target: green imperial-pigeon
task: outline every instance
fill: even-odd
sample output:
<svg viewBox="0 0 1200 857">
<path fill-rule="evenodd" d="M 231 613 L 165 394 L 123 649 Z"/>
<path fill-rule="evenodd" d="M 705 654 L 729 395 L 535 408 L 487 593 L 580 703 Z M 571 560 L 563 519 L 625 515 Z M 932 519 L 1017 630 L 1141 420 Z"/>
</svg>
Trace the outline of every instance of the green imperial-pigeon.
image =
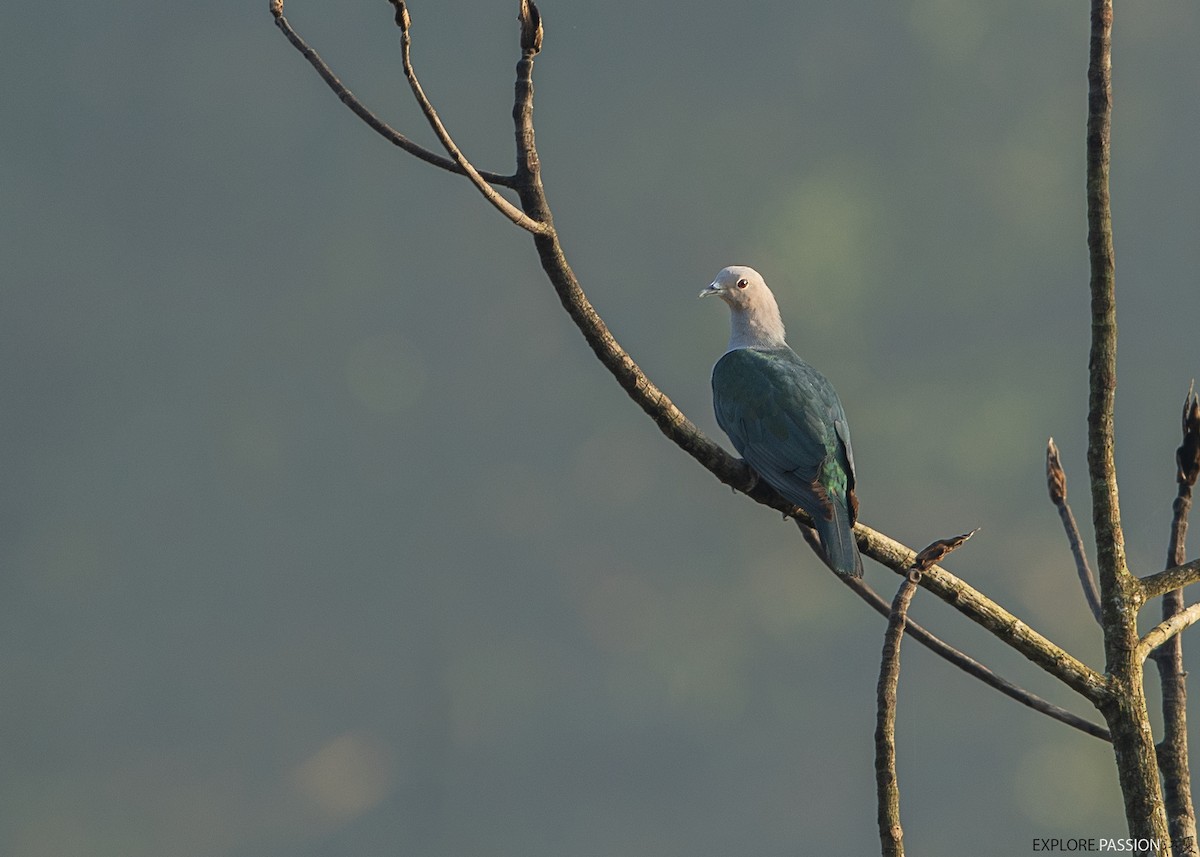
<svg viewBox="0 0 1200 857">
<path fill-rule="evenodd" d="M 857 514 L 853 457 L 848 426 L 842 405 L 830 381 L 800 358 L 785 342 L 785 332 L 776 300 L 760 274 L 750 267 L 733 266 L 725 268 L 699 296 L 718 295 L 731 309 L 731 333 L 728 349 L 713 368 L 712 383 L 716 419 L 744 460 L 783 497 L 810 515 L 820 539 L 824 562 L 840 576 L 861 577 L 864 568 L 852 531 Z"/>
</svg>

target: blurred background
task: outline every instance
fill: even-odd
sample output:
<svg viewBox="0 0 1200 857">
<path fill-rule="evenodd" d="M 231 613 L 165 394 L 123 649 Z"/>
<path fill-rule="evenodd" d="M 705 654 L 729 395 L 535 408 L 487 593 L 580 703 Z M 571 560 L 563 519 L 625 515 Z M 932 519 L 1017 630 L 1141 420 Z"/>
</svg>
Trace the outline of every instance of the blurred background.
<svg viewBox="0 0 1200 857">
<path fill-rule="evenodd" d="M 593 358 L 541 274 L 531 242 L 460 180 L 400 153 L 352 117 L 272 25 L 266 2 L 124 3 L 14 6 L 4 13 L 0 149 L 2 519 L 0 853 L 14 857 L 209 855 L 769 855 L 877 853 L 871 733 L 883 621 L 840 586 L 778 515 L 730 492 L 664 439 Z M 775 288 L 795 348 L 836 383 L 853 426 L 863 521 L 913 546 L 982 526 L 949 567 L 1098 668 L 1104 659 L 1043 480 L 1046 437 L 1060 444 L 1077 516 L 1090 535 L 1084 448 L 1088 330 L 1083 167 L 1088 13 L 1084 4 L 926 0 L 895 2 L 595 3 L 543 0 L 546 45 L 536 67 L 538 143 L 558 229 L 583 286 L 622 344 L 685 413 L 716 437 L 707 379 L 728 338 L 726 309 L 694 298 L 724 264 L 754 264 Z M 1129 556 L 1138 574 L 1163 568 L 1182 400 L 1199 369 L 1200 138 L 1199 9 L 1189 1 L 1117 4 L 1112 178 L 1121 336 L 1116 455 Z M 908 643 L 899 690 L 899 770 L 906 841 L 923 855 L 1028 853 L 1034 837 L 1124 836 L 1110 747 L 1019 706 Z M 426 91 L 478 167 L 509 171 L 516 0 L 413 0 L 413 54 Z M 360 98 L 408 135 L 435 147 L 404 83 L 388 4 L 290 0 L 285 13 Z M 911 614 L 1010 678 L 1084 715 L 1088 706 L 923 592 Z M 868 562 L 867 578 L 889 599 L 898 578 Z"/>
</svg>

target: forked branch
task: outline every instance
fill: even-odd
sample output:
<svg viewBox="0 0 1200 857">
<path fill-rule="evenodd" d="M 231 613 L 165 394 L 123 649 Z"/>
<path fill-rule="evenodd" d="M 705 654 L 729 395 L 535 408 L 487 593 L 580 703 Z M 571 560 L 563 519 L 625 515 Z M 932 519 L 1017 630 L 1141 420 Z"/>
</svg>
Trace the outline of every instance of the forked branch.
<svg viewBox="0 0 1200 857">
<path fill-rule="evenodd" d="M 1033 629 L 1020 619 L 940 566 L 933 565 L 923 573 L 920 585 L 989 631 L 1047 672 L 1056 677 L 1094 703 L 1102 701 L 1108 694 L 1108 685 L 1105 677 Z M 860 548 L 865 554 L 898 573 L 906 573 L 916 559 L 916 553 L 906 546 L 860 523 L 855 528 Z"/>
<path fill-rule="evenodd" d="M 516 225 L 534 235 L 547 235 L 550 227 L 545 223 L 533 219 L 499 194 L 480 174 L 465 156 L 450 135 L 417 79 L 411 60 L 411 19 L 404 0 L 390 0 L 396 9 L 395 21 L 401 32 L 402 61 L 405 74 L 415 98 L 435 134 L 455 163 L 490 204 Z"/>
<path fill-rule="evenodd" d="M 384 122 L 362 104 L 338 78 L 324 61 L 291 26 L 283 14 L 283 0 L 271 0 L 270 6 L 276 25 L 288 40 L 314 68 L 327 85 L 347 107 L 367 125 L 394 145 L 425 162 L 453 173 L 467 174 L 460 165 L 417 144 Z M 494 185 L 511 188 L 515 186 L 515 177 L 487 171 L 480 171 L 479 175 L 486 181 Z"/>
<path fill-rule="evenodd" d="M 1020 703 L 1067 725 L 1105 741 L 1111 741 L 1111 735 L 1105 727 L 1091 722 L 1036 695 L 1006 679 L 961 651 L 946 643 L 909 617 L 906 626 L 907 635 L 946 661 Z M 890 603 L 877 594 L 862 578 L 838 577 L 840 581 L 851 589 L 870 606 L 886 619 L 890 614 Z"/>
</svg>

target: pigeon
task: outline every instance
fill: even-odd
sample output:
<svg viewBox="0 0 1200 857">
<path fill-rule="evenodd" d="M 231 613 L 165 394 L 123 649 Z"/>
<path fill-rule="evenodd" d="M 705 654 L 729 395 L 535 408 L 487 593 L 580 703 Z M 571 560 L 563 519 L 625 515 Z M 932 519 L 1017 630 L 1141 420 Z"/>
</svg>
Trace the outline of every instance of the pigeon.
<svg viewBox="0 0 1200 857">
<path fill-rule="evenodd" d="M 847 419 L 835 389 L 823 375 L 800 358 L 785 342 L 785 330 L 775 298 L 760 273 L 747 266 L 725 267 L 699 297 L 719 296 L 731 309 L 731 332 L 728 348 L 712 369 L 712 387 L 716 420 L 746 463 L 786 500 L 808 513 L 818 534 L 824 562 L 838 575 L 861 578 L 864 568 L 852 531 L 858 513 L 853 456 Z"/>
</svg>

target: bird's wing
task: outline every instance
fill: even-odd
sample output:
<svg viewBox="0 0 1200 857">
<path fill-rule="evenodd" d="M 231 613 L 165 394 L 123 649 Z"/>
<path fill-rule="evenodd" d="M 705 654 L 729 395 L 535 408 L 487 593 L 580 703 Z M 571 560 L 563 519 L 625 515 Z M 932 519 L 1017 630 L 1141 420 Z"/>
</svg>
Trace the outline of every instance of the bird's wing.
<svg viewBox="0 0 1200 857">
<path fill-rule="evenodd" d="M 717 421 L 744 459 L 783 496 L 814 516 L 829 517 L 828 493 L 832 491 L 844 507 L 854 483 L 852 456 L 844 412 L 830 382 L 788 348 L 776 349 L 739 349 L 726 353 L 714 368 L 712 383 Z"/>
</svg>

